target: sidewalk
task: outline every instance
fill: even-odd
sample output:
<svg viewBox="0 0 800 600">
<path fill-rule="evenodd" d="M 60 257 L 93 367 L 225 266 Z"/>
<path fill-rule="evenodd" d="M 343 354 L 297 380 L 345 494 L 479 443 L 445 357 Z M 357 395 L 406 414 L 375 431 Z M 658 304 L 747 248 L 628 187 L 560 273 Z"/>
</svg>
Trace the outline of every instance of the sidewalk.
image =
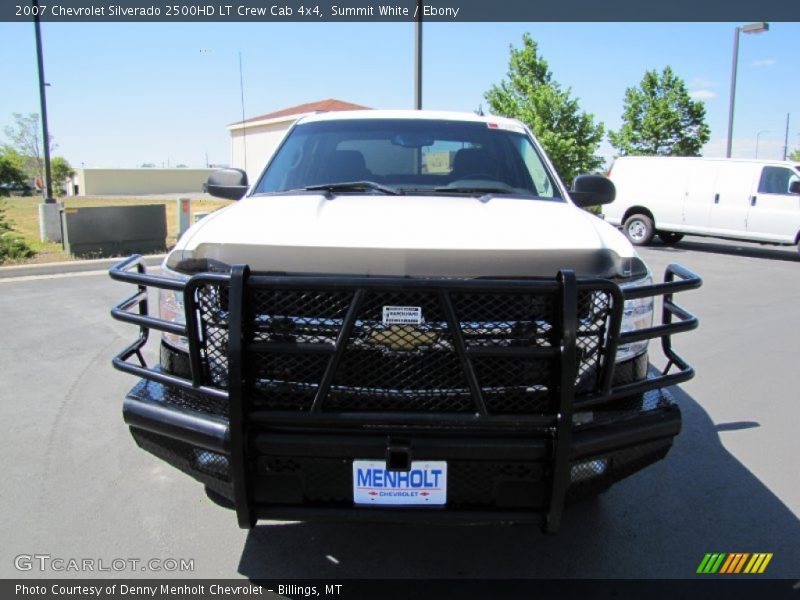
<svg viewBox="0 0 800 600">
<path fill-rule="evenodd" d="M 108 270 L 115 264 L 128 257 L 103 258 L 102 259 L 84 260 L 24 265 L 0 266 L 0 279 L 8 278 L 83 272 Z M 158 265 L 164 260 L 165 254 L 145 256 L 144 262 L 149 267 Z"/>
</svg>

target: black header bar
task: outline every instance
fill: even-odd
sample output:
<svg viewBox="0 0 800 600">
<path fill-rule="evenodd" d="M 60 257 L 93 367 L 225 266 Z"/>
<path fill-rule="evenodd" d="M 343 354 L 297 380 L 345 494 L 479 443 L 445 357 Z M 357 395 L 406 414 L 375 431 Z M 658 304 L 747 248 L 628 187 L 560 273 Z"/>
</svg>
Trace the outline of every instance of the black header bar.
<svg viewBox="0 0 800 600">
<path fill-rule="evenodd" d="M 668 2 L 650 2 L 639 0 L 608 0 L 602 3 L 595 0 L 419 0 L 335 0 L 243 0 L 201 1 L 171 0 L 41 0 L 38 9 L 43 22 L 411 22 L 420 19 L 431 22 L 699 22 L 800 21 L 800 3 L 783 0 L 701 0 L 672 0 Z M 21 22 L 30 21 L 36 8 L 29 2 L 12 2 L 0 6 L 0 21 Z"/>
<path fill-rule="evenodd" d="M 0 580 L 0 592 L 3 598 L 67 600 L 121 600 L 264 600 L 281 599 L 306 600 L 406 600 L 411 597 L 417 600 L 456 598 L 460 600 L 573 600 L 619 600 L 647 598 L 653 600 L 682 600 L 714 598 L 729 600 L 749 599 L 796 600 L 800 590 L 797 581 L 761 579 L 753 576 L 711 576 L 690 580 L 564 580 L 542 579 L 488 580 L 461 579 L 359 580 L 258 580 L 156 579 L 82 579 Z"/>
</svg>

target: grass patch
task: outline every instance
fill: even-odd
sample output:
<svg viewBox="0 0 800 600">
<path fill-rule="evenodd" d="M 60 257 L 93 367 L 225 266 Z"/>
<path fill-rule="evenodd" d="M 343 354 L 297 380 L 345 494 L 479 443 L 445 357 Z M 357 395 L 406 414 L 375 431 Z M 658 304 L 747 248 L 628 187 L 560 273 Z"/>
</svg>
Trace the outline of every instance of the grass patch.
<svg viewBox="0 0 800 600">
<path fill-rule="evenodd" d="M 40 241 L 38 207 L 42 200 L 37 197 L 4 197 L 6 210 L 5 215 L 16 233 L 26 241 L 31 248 L 38 253 L 34 258 L 18 262 L 31 263 L 55 262 L 72 260 L 72 257 L 64 252 L 59 244 Z M 167 227 L 167 246 L 171 247 L 177 241 L 178 225 L 177 201 L 173 199 L 141 198 L 130 197 L 118 198 L 110 197 L 106 198 L 98 197 L 87 198 L 75 197 L 62 198 L 66 208 L 75 208 L 162 204 L 166 205 Z M 192 215 L 197 212 L 212 212 L 233 202 L 221 199 L 192 199 L 191 206 Z"/>
</svg>

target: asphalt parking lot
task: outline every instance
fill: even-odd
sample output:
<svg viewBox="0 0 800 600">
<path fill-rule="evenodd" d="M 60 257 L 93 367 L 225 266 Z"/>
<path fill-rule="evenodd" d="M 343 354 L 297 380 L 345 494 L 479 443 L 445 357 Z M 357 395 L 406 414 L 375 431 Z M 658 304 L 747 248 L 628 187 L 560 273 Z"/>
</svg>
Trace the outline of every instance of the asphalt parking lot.
<svg viewBox="0 0 800 600">
<path fill-rule="evenodd" d="M 0 279 L 0 320 L 4 343 L 0 347 L 0 418 L 2 454 L 0 577 L 63 576 L 63 572 L 17 571 L 13 558 L 21 554 L 46 554 L 61 558 L 193 559 L 195 569 L 189 573 L 123 571 L 120 575 L 277 578 L 426 577 L 562 577 L 691 578 L 705 552 L 774 552 L 765 577 L 800 578 L 800 482 L 797 463 L 800 458 L 800 310 L 800 257 L 796 249 L 691 239 L 676 247 L 654 246 L 640 252 L 658 275 L 669 262 L 680 262 L 704 277 L 704 287 L 678 298 L 701 318 L 700 330 L 676 338 L 675 347 L 697 367 L 697 377 L 675 393 L 684 415 L 684 428 L 667 459 L 615 486 L 601 498 L 567 509 L 559 535 L 543 536 L 537 527 L 514 525 L 444 527 L 352 524 L 261 524 L 251 533 L 238 529 L 234 515 L 206 499 L 202 486 L 136 447 L 121 419 L 121 402 L 134 379 L 110 368 L 111 355 L 134 337 L 134 328 L 112 321 L 107 312 L 130 288 L 98 273 Z"/>
</svg>

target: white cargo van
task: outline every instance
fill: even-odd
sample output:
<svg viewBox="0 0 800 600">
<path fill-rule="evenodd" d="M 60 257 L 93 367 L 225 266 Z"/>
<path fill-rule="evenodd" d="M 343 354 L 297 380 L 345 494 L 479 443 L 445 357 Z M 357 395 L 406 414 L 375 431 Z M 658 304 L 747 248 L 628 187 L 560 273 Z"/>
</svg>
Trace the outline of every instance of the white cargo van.
<svg viewBox="0 0 800 600">
<path fill-rule="evenodd" d="M 686 234 L 703 235 L 781 244 L 798 244 L 800 240 L 800 166 L 794 162 L 711 158 L 653 157 L 620 157 L 613 163 L 609 176 L 616 186 L 616 200 L 603 208 L 608 223 L 620 226 L 633 245 L 647 245 L 656 234 L 666 243 L 676 243 Z"/>
</svg>

